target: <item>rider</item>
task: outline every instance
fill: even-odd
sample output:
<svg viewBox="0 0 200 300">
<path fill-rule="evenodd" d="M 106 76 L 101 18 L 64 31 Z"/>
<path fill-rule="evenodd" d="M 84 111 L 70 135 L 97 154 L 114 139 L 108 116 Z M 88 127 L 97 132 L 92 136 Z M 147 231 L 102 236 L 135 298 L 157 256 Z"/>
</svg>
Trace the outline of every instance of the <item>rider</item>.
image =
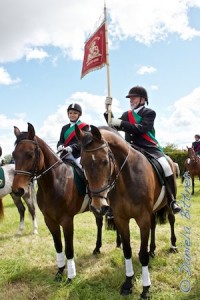
<svg viewBox="0 0 200 300">
<path fill-rule="evenodd" d="M 118 130 L 125 132 L 125 140 L 133 146 L 139 147 L 152 156 L 158 160 L 164 170 L 166 187 L 167 195 L 168 199 L 168 203 L 174 214 L 180 212 L 181 209 L 178 205 L 175 198 L 175 181 L 173 173 L 167 160 L 163 152 L 155 138 L 154 121 L 156 116 L 156 112 L 149 108 L 145 107 L 145 101 L 148 106 L 148 97 L 147 92 L 145 88 L 141 86 L 136 86 L 131 88 L 126 98 L 130 99 L 131 110 L 124 112 L 120 118 L 114 118 L 112 115 L 111 121 L 111 125 L 115 127 Z M 110 106 L 112 102 L 112 97 L 107 97 L 105 101 L 107 111 Z M 108 121 L 108 113 L 106 112 L 105 117 Z"/>
<path fill-rule="evenodd" d="M 196 155 L 200 156 L 200 135 L 199 134 L 195 134 L 194 139 L 195 137 L 195 141 L 192 143 L 192 147 L 194 150 Z"/>
<path fill-rule="evenodd" d="M 82 167 L 80 163 L 80 146 L 76 138 L 75 133 L 75 124 L 77 124 L 80 129 L 85 130 L 89 130 L 89 125 L 80 121 L 79 119 L 82 114 L 82 109 L 80 105 L 76 103 L 73 103 L 68 106 L 67 111 L 68 117 L 70 121 L 70 122 L 62 127 L 60 134 L 60 138 L 57 144 L 57 151 L 62 152 L 61 155 L 61 159 L 62 157 L 63 161 L 67 160 L 65 159 L 75 161 L 75 162 L 82 170 Z"/>
</svg>

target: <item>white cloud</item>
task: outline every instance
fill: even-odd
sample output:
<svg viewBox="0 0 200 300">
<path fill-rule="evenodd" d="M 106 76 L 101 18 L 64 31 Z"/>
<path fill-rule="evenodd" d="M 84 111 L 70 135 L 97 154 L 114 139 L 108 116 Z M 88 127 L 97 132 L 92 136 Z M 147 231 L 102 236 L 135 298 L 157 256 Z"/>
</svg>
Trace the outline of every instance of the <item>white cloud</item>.
<svg viewBox="0 0 200 300">
<path fill-rule="evenodd" d="M 95 31 L 95 24 L 103 12 L 103 3 L 99 1 L 86 0 L 82 1 L 78 0 L 71 1 L 61 0 L 56 1 L 50 0 L 18 0 L 15 5 L 12 0 L 5 0 L 1 2 L 0 18 L 1 22 L 0 31 L 0 42 L 1 46 L 0 59 L 0 63 L 18 60 L 27 55 L 27 48 L 39 48 L 51 45 L 62 49 L 63 53 L 73 59 L 83 59 L 83 54 L 84 42 L 89 32 Z M 184 40 L 200 36 L 200 32 L 189 24 L 189 20 L 188 16 L 190 7 L 200 7 L 199 1 L 183 0 L 185 1 L 175 0 L 162 1 L 158 0 L 126 0 L 125 2 L 120 0 L 107 1 L 107 5 L 109 16 L 109 37 L 112 44 L 112 38 L 115 41 L 128 38 L 133 38 L 141 43 L 150 44 L 160 40 L 164 40 L 169 34 L 174 33 Z"/>
<path fill-rule="evenodd" d="M 141 75 L 155 73 L 156 72 L 156 68 L 155 68 L 151 66 L 143 66 L 139 67 L 139 69 L 137 70 L 137 74 Z"/>
<path fill-rule="evenodd" d="M 0 85 L 12 85 L 20 82 L 22 80 L 18 79 L 20 78 L 12 79 L 9 73 L 2 67 L 0 67 Z"/>
<path fill-rule="evenodd" d="M 27 61 L 34 60 L 32 59 L 37 59 L 42 60 L 48 57 L 49 56 L 47 52 L 46 52 L 42 49 L 35 48 L 33 49 L 27 48 L 25 51 L 25 56 Z"/>
<path fill-rule="evenodd" d="M 169 142 L 174 144 L 179 145 L 179 148 L 186 148 L 186 146 L 191 146 L 192 141 L 195 134 L 200 132 L 200 124 L 199 126 L 200 114 L 199 106 L 200 100 L 200 86 L 199 88 L 194 89 L 191 93 L 184 97 L 175 101 L 173 105 L 170 107 L 169 116 L 160 118 L 157 121 L 157 135 L 159 138 L 159 140 L 163 145 Z"/>
<path fill-rule="evenodd" d="M 151 90 L 158 90 L 158 86 L 157 85 L 153 85 L 149 88 L 151 88 Z"/>
</svg>

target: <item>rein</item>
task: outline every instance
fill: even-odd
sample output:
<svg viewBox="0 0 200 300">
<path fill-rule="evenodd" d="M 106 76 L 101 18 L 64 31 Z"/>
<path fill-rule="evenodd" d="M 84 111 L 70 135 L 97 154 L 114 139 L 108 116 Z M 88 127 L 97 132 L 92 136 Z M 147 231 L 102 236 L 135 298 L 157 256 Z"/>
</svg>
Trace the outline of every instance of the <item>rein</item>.
<svg viewBox="0 0 200 300">
<path fill-rule="evenodd" d="M 119 170 L 116 164 L 116 161 L 114 155 L 111 150 L 107 142 L 105 140 L 104 142 L 101 146 L 91 149 L 86 149 L 83 151 L 88 152 L 94 152 L 98 150 L 107 147 L 108 149 L 108 154 L 110 163 L 112 160 L 114 167 L 115 177 L 113 181 L 111 181 L 112 179 L 112 174 L 110 174 L 107 185 L 99 189 L 93 190 L 90 189 L 88 185 L 88 190 L 91 194 L 91 196 L 99 196 L 97 197 L 102 198 L 106 199 L 107 198 L 101 195 L 100 194 L 100 193 L 106 191 L 104 190 L 108 190 L 108 193 L 114 188 L 121 172 L 128 159 L 129 154 L 130 150 L 130 145 L 128 145 L 128 153 L 123 163 Z M 111 163 L 110 164 L 110 173 L 111 171 Z M 118 171 L 116 175 L 116 173 L 116 169 L 118 169 Z"/>
<path fill-rule="evenodd" d="M 60 160 L 56 161 L 55 163 L 45 170 L 39 175 L 37 177 L 38 170 L 37 166 L 39 161 L 40 155 L 40 148 L 38 143 L 36 139 L 36 141 L 26 139 L 19 142 L 18 144 L 26 142 L 28 142 L 32 143 L 36 145 L 35 152 L 35 158 L 36 156 L 34 163 L 33 170 L 32 172 L 21 170 L 16 170 L 14 171 L 14 175 L 25 175 L 30 177 L 31 179 L 31 181 L 37 180 L 42 176 L 48 172 L 50 170 L 56 165 L 59 163 L 64 163 Z"/>
</svg>

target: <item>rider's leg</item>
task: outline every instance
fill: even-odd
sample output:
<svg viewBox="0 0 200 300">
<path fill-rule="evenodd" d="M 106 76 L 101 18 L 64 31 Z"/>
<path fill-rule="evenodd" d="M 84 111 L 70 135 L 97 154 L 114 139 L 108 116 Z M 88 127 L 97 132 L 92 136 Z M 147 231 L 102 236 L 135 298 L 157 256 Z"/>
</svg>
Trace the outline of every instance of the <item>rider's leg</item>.
<svg viewBox="0 0 200 300">
<path fill-rule="evenodd" d="M 165 177 L 166 191 L 168 200 L 168 204 L 172 210 L 174 214 L 178 213 L 181 209 L 178 205 L 176 201 L 176 196 L 175 181 L 173 173 L 169 164 L 166 158 L 163 156 L 158 159 L 159 163 L 161 164 L 164 171 Z"/>
</svg>

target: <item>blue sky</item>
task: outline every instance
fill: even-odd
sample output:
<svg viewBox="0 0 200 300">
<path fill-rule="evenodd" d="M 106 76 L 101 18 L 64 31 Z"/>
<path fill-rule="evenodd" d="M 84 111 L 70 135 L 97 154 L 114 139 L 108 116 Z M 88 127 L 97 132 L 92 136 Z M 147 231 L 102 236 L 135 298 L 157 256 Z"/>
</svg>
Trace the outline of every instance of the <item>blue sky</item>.
<svg viewBox="0 0 200 300">
<path fill-rule="evenodd" d="M 3 149 L 3 156 L 13 152 L 15 138 L 13 131 L 13 126 L 17 126 L 21 130 L 26 131 L 28 122 L 33 123 L 37 135 L 43 138 L 55 151 L 61 128 L 68 121 L 66 110 L 70 103 L 75 102 L 81 104 L 83 111 L 82 120 L 97 126 L 106 124 L 103 117 L 105 96 L 107 96 L 107 86 L 106 67 L 88 74 L 81 80 L 80 78 L 82 65 L 84 44 L 86 39 L 97 27 L 103 14 L 104 1 L 80 0 L 69 1 L 65 0 L 33 0 L 0 0 L 0 101 L 1 105 L 0 118 L 0 143 Z M 136 85 L 142 85 L 147 89 L 149 96 L 149 107 L 156 109 L 157 114 L 155 125 L 157 138 L 162 146 L 172 143 L 183 149 L 191 145 L 196 133 L 200 134 L 200 60 L 199 56 L 200 42 L 200 0 L 170 0 L 166 1 L 156 0 L 107 0 L 110 69 L 111 93 L 113 99 L 112 110 L 116 118 L 120 117 L 122 112 L 129 109 L 129 101 L 125 98 L 130 88 Z"/>
</svg>

